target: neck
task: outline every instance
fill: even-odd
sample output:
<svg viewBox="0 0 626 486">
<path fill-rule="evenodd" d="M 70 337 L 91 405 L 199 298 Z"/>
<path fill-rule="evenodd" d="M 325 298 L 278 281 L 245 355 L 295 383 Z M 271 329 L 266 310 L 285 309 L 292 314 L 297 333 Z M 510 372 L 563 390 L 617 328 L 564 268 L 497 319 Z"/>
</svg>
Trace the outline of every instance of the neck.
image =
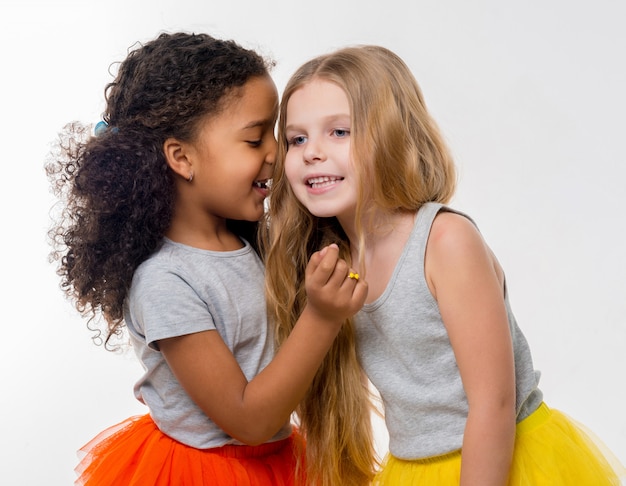
<svg viewBox="0 0 626 486">
<path fill-rule="evenodd" d="M 402 211 L 391 213 L 376 213 L 364 223 L 363 247 L 361 252 L 361 245 L 353 220 L 346 224 L 340 219 L 340 223 L 350 242 L 353 265 L 360 266 L 360 257 L 362 252 L 364 266 L 369 267 L 379 259 L 383 259 L 385 253 L 399 247 L 403 247 L 407 240 L 413 227 L 415 212 Z"/>
<path fill-rule="evenodd" d="M 173 241 L 193 247 L 213 251 L 232 251 L 243 247 L 243 243 L 238 236 L 233 233 L 227 226 L 225 219 L 216 217 L 205 213 L 199 214 L 175 212 L 170 225 L 164 235 Z"/>
</svg>

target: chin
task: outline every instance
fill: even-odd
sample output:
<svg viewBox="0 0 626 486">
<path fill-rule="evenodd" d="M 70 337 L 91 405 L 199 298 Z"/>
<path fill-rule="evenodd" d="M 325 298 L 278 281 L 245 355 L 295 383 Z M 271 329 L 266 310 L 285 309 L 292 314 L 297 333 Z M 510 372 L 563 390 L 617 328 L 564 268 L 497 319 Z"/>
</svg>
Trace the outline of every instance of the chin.
<svg viewBox="0 0 626 486">
<path fill-rule="evenodd" d="M 314 210 L 309 210 L 310 213 L 314 216 L 320 218 L 329 218 L 336 217 L 337 213 L 334 211 Z"/>
</svg>

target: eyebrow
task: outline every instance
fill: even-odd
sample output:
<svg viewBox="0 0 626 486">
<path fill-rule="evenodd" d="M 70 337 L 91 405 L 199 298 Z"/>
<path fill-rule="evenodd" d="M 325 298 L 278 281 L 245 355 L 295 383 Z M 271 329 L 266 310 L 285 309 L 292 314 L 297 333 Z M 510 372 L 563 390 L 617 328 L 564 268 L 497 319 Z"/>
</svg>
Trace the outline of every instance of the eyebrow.
<svg viewBox="0 0 626 486">
<path fill-rule="evenodd" d="M 324 124 L 332 123 L 346 119 L 350 122 L 351 121 L 350 114 L 335 114 L 322 118 Z M 291 130 L 298 129 L 298 124 L 288 124 L 285 126 L 285 130 Z"/>
<path fill-rule="evenodd" d="M 260 127 L 263 127 L 267 125 L 273 123 L 268 119 L 264 120 L 257 120 L 250 122 L 241 128 L 244 129 L 248 129 Z"/>
<path fill-rule="evenodd" d="M 276 124 L 278 111 L 278 104 L 276 104 L 274 110 L 275 115 L 271 117 L 251 121 L 242 127 L 242 131 L 243 130 L 251 129 L 261 127 L 263 128 L 267 126 L 273 126 Z"/>
<path fill-rule="evenodd" d="M 254 120 L 248 123 L 241 128 L 243 130 L 252 129 L 262 127 L 260 128 L 264 128 L 268 126 L 274 126 L 276 122 L 276 120 L 271 118 L 266 118 L 268 119 Z"/>
</svg>

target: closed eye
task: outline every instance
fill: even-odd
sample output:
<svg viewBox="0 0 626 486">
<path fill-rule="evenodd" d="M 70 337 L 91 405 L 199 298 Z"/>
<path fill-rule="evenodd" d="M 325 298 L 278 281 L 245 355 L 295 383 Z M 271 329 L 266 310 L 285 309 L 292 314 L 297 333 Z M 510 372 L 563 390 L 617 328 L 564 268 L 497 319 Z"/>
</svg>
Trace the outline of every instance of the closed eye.
<svg viewBox="0 0 626 486">
<path fill-rule="evenodd" d="M 252 147 L 256 148 L 262 145 L 262 139 L 258 139 L 260 140 L 247 140 L 246 143 L 248 144 Z"/>
</svg>

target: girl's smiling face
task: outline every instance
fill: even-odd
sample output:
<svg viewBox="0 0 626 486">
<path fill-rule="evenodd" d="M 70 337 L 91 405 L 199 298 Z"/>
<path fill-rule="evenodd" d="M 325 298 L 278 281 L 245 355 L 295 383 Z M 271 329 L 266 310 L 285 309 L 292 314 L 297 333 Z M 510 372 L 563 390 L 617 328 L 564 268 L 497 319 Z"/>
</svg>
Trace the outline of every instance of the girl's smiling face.
<svg viewBox="0 0 626 486">
<path fill-rule="evenodd" d="M 285 174 L 298 200 L 316 217 L 337 217 L 342 225 L 353 220 L 357 199 L 357 182 L 351 159 L 351 116 L 348 98 L 342 88 L 331 82 L 319 79 L 314 79 L 298 89 L 292 94 L 287 103 L 285 135 L 288 145 L 285 161 Z"/>
<path fill-rule="evenodd" d="M 194 188 L 197 192 L 197 198 L 207 214 L 211 214 L 220 218 L 255 221 L 262 216 L 264 209 L 264 201 L 268 192 L 268 182 L 272 177 L 277 145 L 274 133 L 274 128 L 277 115 L 278 99 L 276 88 L 269 75 L 250 79 L 242 88 L 239 95 L 230 100 L 222 113 L 202 124 L 198 137 L 190 147 L 190 155 L 194 161 Z"/>
</svg>

